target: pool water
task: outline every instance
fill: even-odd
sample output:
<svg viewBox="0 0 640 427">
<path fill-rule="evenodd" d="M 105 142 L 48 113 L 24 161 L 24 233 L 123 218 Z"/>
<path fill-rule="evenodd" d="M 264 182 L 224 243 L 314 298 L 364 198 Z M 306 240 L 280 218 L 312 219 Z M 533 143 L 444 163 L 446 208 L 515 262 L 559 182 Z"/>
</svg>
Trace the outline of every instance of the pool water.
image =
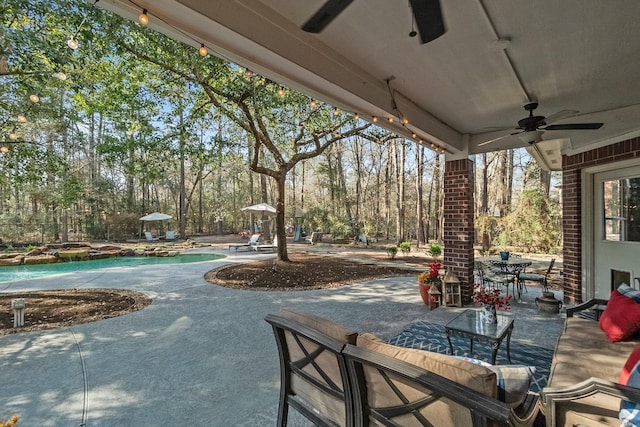
<svg viewBox="0 0 640 427">
<path fill-rule="evenodd" d="M 52 264 L 30 265 L 6 266 L 0 267 L 0 282 L 37 278 L 51 275 L 106 268 L 121 267 L 131 267 L 147 265 L 170 264 L 180 264 L 216 260 L 224 257 L 223 255 L 205 254 L 178 254 L 178 255 L 167 257 L 120 257 L 81 261 L 64 262 Z"/>
</svg>

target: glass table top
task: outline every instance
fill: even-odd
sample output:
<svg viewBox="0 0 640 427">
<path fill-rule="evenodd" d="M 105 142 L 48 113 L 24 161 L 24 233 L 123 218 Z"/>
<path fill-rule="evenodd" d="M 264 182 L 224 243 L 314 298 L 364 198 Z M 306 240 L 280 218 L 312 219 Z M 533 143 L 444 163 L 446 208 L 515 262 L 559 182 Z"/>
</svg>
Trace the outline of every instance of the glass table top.
<svg viewBox="0 0 640 427">
<path fill-rule="evenodd" d="M 513 322 L 513 317 L 505 314 L 498 313 L 497 317 L 498 321 L 497 324 L 490 324 L 483 321 L 480 316 L 480 310 L 468 309 L 458 315 L 445 325 L 446 328 L 480 336 L 485 336 L 491 338 L 498 338 L 502 337 Z"/>
</svg>

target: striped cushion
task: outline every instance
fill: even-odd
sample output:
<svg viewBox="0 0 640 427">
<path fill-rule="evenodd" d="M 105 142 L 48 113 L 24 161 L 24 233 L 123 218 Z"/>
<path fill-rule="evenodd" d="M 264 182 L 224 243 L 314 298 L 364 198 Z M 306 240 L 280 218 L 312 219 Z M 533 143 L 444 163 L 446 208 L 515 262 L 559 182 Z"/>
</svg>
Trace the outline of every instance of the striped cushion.
<svg viewBox="0 0 640 427">
<path fill-rule="evenodd" d="M 617 290 L 622 294 L 636 301 L 636 302 L 640 302 L 640 290 L 635 289 L 631 287 L 626 284 L 623 284 L 619 286 Z"/>
<path fill-rule="evenodd" d="M 453 356 L 459 359 L 486 367 L 496 373 L 498 396 L 498 400 L 508 404 L 516 409 L 525 399 L 529 390 L 535 369 L 533 366 L 513 365 L 492 365 L 483 361 L 463 356 Z"/>
</svg>

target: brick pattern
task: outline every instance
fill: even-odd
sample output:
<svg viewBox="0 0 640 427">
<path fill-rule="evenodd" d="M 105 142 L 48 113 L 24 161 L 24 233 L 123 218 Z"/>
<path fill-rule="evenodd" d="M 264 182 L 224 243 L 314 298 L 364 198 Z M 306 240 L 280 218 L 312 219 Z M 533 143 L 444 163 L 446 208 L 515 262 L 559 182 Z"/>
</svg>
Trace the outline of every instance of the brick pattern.
<svg viewBox="0 0 640 427">
<path fill-rule="evenodd" d="M 563 156 L 562 200 L 563 206 L 563 255 L 564 289 L 565 300 L 573 302 L 582 302 L 581 286 L 582 274 L 582 266 L 581 229 L 582 225 L 581 210 L 581 173 L 582 169 L 593 166 L 607 164 L 623 160 L 640 157 L 640 138 L 635 138 L 571 156 Z"/>
<path fill-rule="evenodd" d="M 474 183 L 473 162 L 467 159 L 449 161 L 445 162 L 444 183 L 444 266 L 451 269 L 459 279 L 462 284 L 463 300 L 469 303 L 473 285 L 474 237 Z"/>
</svg>

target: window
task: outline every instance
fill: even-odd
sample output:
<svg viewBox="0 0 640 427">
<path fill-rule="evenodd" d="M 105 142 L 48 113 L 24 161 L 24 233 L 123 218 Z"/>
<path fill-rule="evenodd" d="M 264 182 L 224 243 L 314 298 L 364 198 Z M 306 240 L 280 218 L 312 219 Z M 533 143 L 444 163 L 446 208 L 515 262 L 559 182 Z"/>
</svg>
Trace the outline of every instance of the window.
<svg viewBox="0 0 640 427">
<path fill-rule="evenodd" d="M 604 239 L 611 241 L 627 241 L 640 242 L 640 177 L 604 181 L 603 186 L 604 228 Z"/>
</svg>

